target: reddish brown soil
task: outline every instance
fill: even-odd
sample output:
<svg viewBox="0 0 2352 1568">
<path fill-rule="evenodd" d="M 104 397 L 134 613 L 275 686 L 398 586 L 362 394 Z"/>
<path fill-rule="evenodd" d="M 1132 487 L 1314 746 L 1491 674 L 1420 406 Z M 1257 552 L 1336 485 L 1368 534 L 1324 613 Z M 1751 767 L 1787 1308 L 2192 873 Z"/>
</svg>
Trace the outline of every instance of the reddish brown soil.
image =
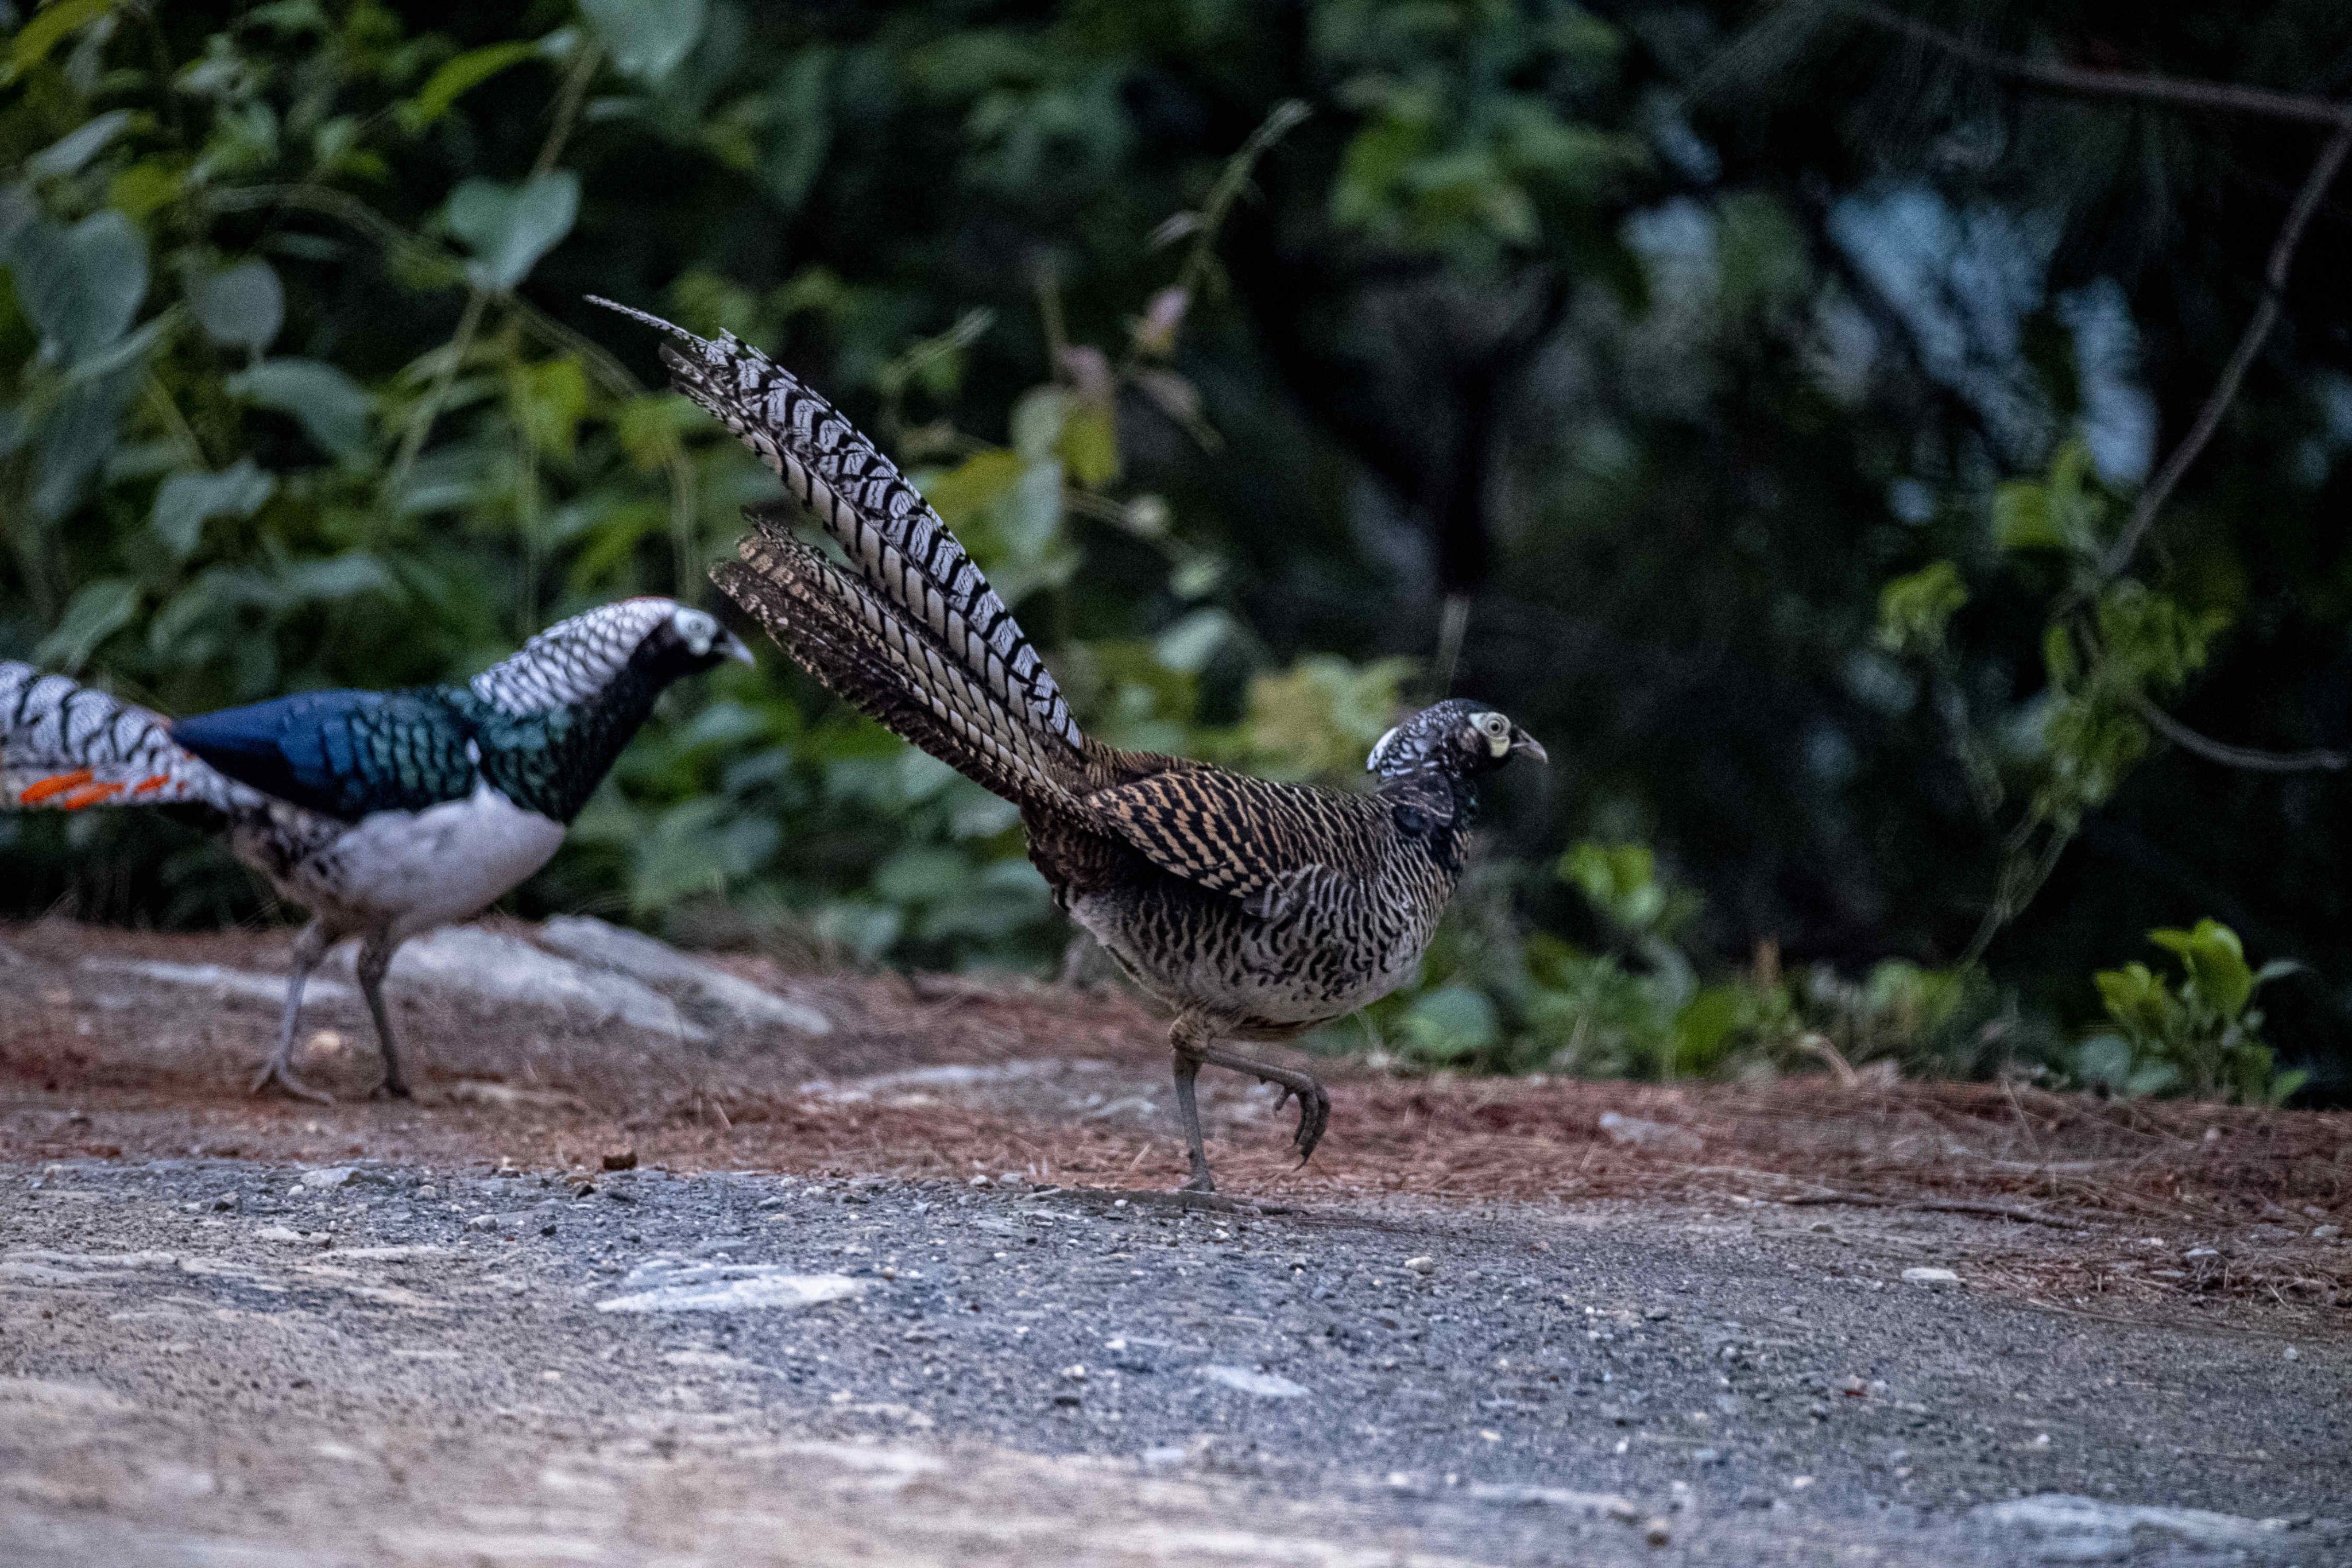
<svg viewBox="0 0 2352 1568">
<path fill-rule="evenodd" d="M 169 937 L 45 923 L 0 929 L 0 1159 L 202 1155 L 274 1160 L 354 1158 L 593 1169 L 608 1153 L 675 1166 L 928 1176 L 1021 1170 L 1035 1181 L 1162 1188 L 1181 1172 L 1181 1150 L 1164 1113 L 1087 1120 L 1052 1094 L 892 1092 L 844 1096 L 810 1089 L 928 1064 L 1062 1059 L 1108 1064 L 1097 1075 L 1123 1093 L 1156 1092 L 1165 1073 L 1159 1026 L 1126 994 L 941 977 L 783 976 L 754 957 L 730 966 L 824 1008 L 838 1026 L 825 1040 L 737 1040 L 690 1049 L 633 1031 L 396 1002 L 421 1092 L 414 1103 L 353 1100 L 327 1108 L 241 1092 L 271 1029 L 270 1010 L 250 1002 L 216 1006 L 196 991 L 135 988 L 80 967 L 90 956 L 280 970 L 290 938 L 283 931 Z M 1765 1205 L 1924 1208 L 2006 1219 L 1989 1261 L 2018 1291 L 2083 1311 L 2106 1295 L 2339 1317 L 2352 1310 L 2352 1246 L 2310 1234 L 2327 1224 L 2352 1228 L 2352 1115 L 2099 1101 L 2006 1085 L 1916 1083 L 1841 1089 L 1825 1076 L 1757 1084 L 1641 1085 L 1536 1079 L 1395 1078 L 1328 1059 L 1333 1130 L 1309 1167 L 1295 1169 L 1278 1127 L 1225 1115 L 1213 1154 L 1226 1191 L 1290 1203 L 1372 1192 L 1454 1202 L 1637 1200 L 1698 1207 Z M 350 1094 L 370 1081 L 368 1051 L 315 1050 L 304 1071 Z M 363 1042 L 355 1009 L 325 1005 L 305 1025 Z M 1607 1112 L 1650 1125 L 1613 1134 L 1601 1124 Z M 2213 1252 L 2183 1261 L 2189 1240 Z"/>
</svg>

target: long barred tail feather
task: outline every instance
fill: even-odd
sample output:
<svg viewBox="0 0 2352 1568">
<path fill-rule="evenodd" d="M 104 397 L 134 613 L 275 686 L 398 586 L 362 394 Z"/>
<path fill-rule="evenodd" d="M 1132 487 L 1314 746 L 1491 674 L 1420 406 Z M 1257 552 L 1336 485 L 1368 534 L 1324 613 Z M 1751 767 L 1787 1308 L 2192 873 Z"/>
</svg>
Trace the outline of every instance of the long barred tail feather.
<svg viewBox="0 0 2352 1568">
<path fill-rule="evenodd" d="M 827 687 L 914 744 L 1005 798 L 1026 804 L 1070 806 L 1076 758 L 1055 739 L 1041 736 L 928 634 L 884 604 L 867 586 L 778 528 L 765 523 L 739 544 L 741 563 L 721 563 L 712 574 L 719 586 L 761 621 L 772 635 Z"/>
<path fill-rule="evenodd" d="M 943 521 L 887 458 L 825 399 L 730 332 L 707 340 L 656 316 L 592 296 L 590 300 L 660 329 L 688 347 L 685 353 L 666 345 L 662 351 L 675 385 L 751 446 L 835 538 L 872 591 L 908 616 L 989 693 L 995 706 L 1074 754 L 1085 744 L 1057 683 L 1009 611 Z"/>
<path fill-rule="evenodd" d="M 265 798 L 222 775 L 171 741 L 166 722 L 152 712 L 19 663 L 0 663 L 0 809 L 51 808 L 71 810 L 101 805 L 199 804 L 229 813 L 263 808 Z"/>
</svg>

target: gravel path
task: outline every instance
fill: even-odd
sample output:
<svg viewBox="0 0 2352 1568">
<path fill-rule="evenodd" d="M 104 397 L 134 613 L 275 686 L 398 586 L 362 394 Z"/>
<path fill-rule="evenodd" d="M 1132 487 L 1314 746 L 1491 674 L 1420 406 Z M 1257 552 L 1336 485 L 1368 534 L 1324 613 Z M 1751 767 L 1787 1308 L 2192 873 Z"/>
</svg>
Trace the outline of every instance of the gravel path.
<svg viewBox="0 0 2352 1568">
<path fill-rule="evenodd" d="M 0 1166 L 0 1561 L 13 1564 L 660 1563 L 2352 1563 L 2352 1345 L 2040 1311 L 1971 1286 L 1970 1260 L 1996 1221 L 1885 1211 L 1436 1204 L 1364 1198 L 1298 1213 L 1192 1212 L 1140 1198 L 1011 1185 L 633 1171 L 593 1177 L 373 1164 L 306 1167 L 192 1159 Z"/>
</svg>

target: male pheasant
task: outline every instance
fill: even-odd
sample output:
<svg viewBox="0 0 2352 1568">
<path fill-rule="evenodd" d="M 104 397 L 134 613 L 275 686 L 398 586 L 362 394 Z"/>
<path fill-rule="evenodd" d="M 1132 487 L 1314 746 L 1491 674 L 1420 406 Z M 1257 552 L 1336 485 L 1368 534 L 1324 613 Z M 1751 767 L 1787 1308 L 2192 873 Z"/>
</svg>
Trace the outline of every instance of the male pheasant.
<svg viewBox="0 0 2352 1568">
<path fill-rule="evenodd" d="M 409 1093 L 380 988 L 394 951 L 407 937 L 476 915 L 541 867 L 663 690 L 728 658 L 751 663 L 751 652 L 708 613 L 661 598 L 639 598 L 604 606 L 554 625 L 467 684 L 395 692 L 320 691 L 174 721 L 21 664 L 0 663 L 0 807 L 84 809 L 103 805 L 185 806 L 226 823 L 236 855 L 313 917 L 298 938 L 276 1047 L 252 1085 L 326 1100 L 292 1071 L 292 1052 L 307 977 L 337 941 L 362 938 L 356 971 L 383 1051 L 384 1092 Z"/>
<path fill-rule="evenodd" d="M 1142 988 L 1171 1008 L 1177 1103 L 1192 1165 L 1186 1190 L 1213 1190 L 1193 1092 L 1203 1062 L 1254 1075 L 1300 1101 L 1295 1145 L 1304 1162 L 1328 1124 L 1328 1095 L 1312 1075 L 1215 1049 L 1219 1038 L 1287 1038 L 1379 998 L 1412 974 L 1460 876 L 1480 778 L 1519 753 L 1545 760 L 1543 748 L 1498 711 L 1454 699 L 1415 713 L 1380 739 L 1367 761 L 1377 789 L 1355 794 L 1267 781 L 1181 758 L 1118 750 L 1082 735 L 1052 674 L 958 541 L 895 466 L 823 398 L 730 333 L 707 341 L 652 315 L 612 306 L 680 340 L 686 350 L 662 349 L 675 385 L 751 445 L 840 545 L 855 571 L 843 571 L 790 533 L 788 503 L 745 508 L 756 529 L 713 578 L 824 684 L 914 744 L 1021 807 L 1031 855 L 1066 911 L 1097 939 Z"/>
</svg>

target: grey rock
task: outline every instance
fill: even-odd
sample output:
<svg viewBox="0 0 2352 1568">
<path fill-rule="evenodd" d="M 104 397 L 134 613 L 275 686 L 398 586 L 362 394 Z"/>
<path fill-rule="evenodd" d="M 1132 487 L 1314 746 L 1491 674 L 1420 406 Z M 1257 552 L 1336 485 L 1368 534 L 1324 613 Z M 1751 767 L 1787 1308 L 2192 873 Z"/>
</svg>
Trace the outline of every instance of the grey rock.
<svg viewBox="0 0 2352 1568">
<path fill-rule="evenodd" d="M 635 980 L 609 971 L 588 968 L 510 936 L 470 927 L 447 927 L 402 946 L 389 971 L 393 984 L 415 987 L 500 1006 L 524 1006 L 563 1014 L 569 1019 L 596 1024 L 615 1021 L 690 1043 L 707 1043 L 710 1032 L 687 1020 L 671 1000 Z"/>
<path fill-rule="evenodd" d="M 1628 1522 L 1640 1518 L 1640 1511 L 1631 1500 L 1619 1494 L 1584 1491 L 1546 1486 L 1473 1482 L 1463 1490 L 1471 1500 L 1497 1504 L 1559 1509 L 1595 1519 L 1608 1518 Z"/>
<path fill-rule="evenodd" d="M 673 993 L 751 1025 L 780 1027 L 816 1038 L 829 1035 L 835 1025 L 824 1012 L 803 1002 L 785 998 L 708 963 L 694 958 L 650 936 L 586 916 L 566 916 L 547 920 L 539 932 L 540 945 L 584 966 L 618 974 Z"/>
</svg>

